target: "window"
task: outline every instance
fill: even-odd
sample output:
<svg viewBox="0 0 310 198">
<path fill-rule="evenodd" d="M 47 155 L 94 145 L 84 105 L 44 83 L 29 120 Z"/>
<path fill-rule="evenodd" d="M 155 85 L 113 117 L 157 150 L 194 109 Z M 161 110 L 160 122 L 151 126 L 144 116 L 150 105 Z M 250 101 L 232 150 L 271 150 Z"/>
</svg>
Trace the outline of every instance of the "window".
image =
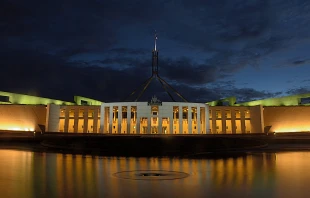
<svg viewBox="0 0 310 198">
<path fill-rule="evenodd" d="M 222 116 L 221 115 L 221 111 L 220 110 L 216 110 L 216 118 L 221 118 Z"/>
<path fill-rule="evenodd" d="M 4 96 L 0 95 L 0 101 L 3 102 L 9 102 L 9 96 Z"/>
<path fill-rule="evenodd" d="M 94 118 L 94 110 L 93 109 L 89 109 L 88 112 L 88 117 L 92 118 L 93 116 Z"/>
<path fill-rule="evenodd" d="M 246 110 L 244 111 L 245 117 L 246 118 L 250 118 L 250 110 Z"/>
<path fill-rule="evenodd" d="M 79 109 L 79 117 L 84 117 L 84 109 Z"/>
<path fill-rule="evenodd" d="M 237 118 L 241 118 L 241 115 L 239 110 L 235 110 L 235 117 Z"/>
<path fill-rule="evenodd" d="M 65 117 L 65 109 L 61 109 L 60 112 L 60 117 Z"/>
<path fill-rule="evenodd" d="M 88 105 L 88 102 L 84 100 L 81 100 L 81 105 Z"/>
<path fill-rule="evenodd" d="M 69 112 L 69 117 L 74 117 L 74 109 L 70 109 Z"/>
<path fill-rule="evenodd" d="M 231 118 L 231 111 L 229 110 L 225 110 L 225 117 L 227 118 Z"/>
</svg>

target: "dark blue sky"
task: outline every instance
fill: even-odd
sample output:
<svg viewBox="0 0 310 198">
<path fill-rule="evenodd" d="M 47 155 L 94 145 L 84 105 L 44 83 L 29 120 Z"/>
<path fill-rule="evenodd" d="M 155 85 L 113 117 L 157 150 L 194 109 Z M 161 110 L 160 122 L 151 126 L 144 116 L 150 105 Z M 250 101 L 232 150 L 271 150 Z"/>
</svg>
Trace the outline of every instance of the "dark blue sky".
<svg viewBox="0 0 310 198">
<path fill-rule="evenodd" d="M 310 1 L 304 0 L 158 0 L 154 1 L 136 0 L 28 0 L 2 0 L 0 4 L 0 55 L 1 61 L 0 90 L 32 94 L 40 96 L 71 100 L 75 94 L 106 101 L 117 101 L 123 98 L 150 76 L 151 60 L 151 51 L 153 47 L 154 29 L 158 31 L 158 42 L 160 75 L 182 94 L 191 101 L 204 102 L 235 95 L 238 101 L 246 101 L 263 98 L 310 92 L 309 86 L 310 16 Z M 157 85 L 152 85 L 148 95 L 162 95 L 163 90 Z"/>
</svg>

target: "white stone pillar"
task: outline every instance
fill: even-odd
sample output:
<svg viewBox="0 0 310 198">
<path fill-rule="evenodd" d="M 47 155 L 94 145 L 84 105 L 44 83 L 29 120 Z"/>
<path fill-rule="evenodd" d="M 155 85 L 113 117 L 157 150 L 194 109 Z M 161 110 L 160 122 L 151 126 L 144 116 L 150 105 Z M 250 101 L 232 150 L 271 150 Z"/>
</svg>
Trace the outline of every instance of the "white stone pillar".
<svg viewBox="0 0 310 198">
<path fill-rule="evenodd" d="M 173 116 L 169 116 L 168 120 L 169 118 L 169 134 L 173 134 L 174 133 L 173 128 L 173 123 L 174 125 L 173 121 L 174 123 Z"/>
<path fill-rule="evenodd" d="M 121 125 L 122 127 L 122 106 L 118 106 L 118 134 L 122 133 L 124 131 L 121 131 L 122 129 Z"/>
<path fill-rule="evenodd" d="M 101 118 L 102 116 L 104 117 L 105 115 L 103 114 L 99 116 L 99 111 L 101 114 L 101 111 L 100 111 L 102 107 L 101 105 L 100 110 L 98 107 L 98 109 L 96 108 L 94 109 L 93 122 L 92 132 L 95 133 L 102 133 L 104 130 L 105 132 L 104 128 L 101 127 L 101 120 L 102 122 Z M 106 127 L 106 123 L 104 118 L 102 126 Z M 98 127 L 98 119 L 99 121 L 99 130 Z"/>
<path fill-rule="evenodd" d="M 83 120 L 83 133 L 87 133 L 88 131 L 88 108 L 85 107 L 84 111 Z"/>
<path fill-rule="evenodd" d="M 49 104 L 47 105 L 46 122 L 46 131 L 49 132 L 59 132 L 59 128 L 60 106 L 58 105 L 53 104 Z"/>
<path fill-rule="evenodd" d="M 161 134 L 165 132 L 163 131 L 162 130 L 162 119 L 163 119 L 160 115 L 158 118 L 158 134 Z"/>
<path fill-rule="evenodd" d="M 64 132 L 68 133 L 69 131 L 69 114 L 70 108 L 69 110 L 68 105 L 65 110 L 65 115 L 64 128 Z"/>
<path fill-rule="evenodd" d="M 148 116 L 147 119 L 147 134 L 151 134 L 151 123 L 152 119 L 151 121 L 152 117 L 150 116 Z"/>
<path fill-rule="evenodd" d="M 203 133 L 207 134 L 210 133 L 209 128 L 210 128 L 209 123 L 209 109 L 207 105 L 205 105 L 205 130 L 204 128 L 205 132 Z"/>
<path fill-rule="evenodd" d="M 131 105 L 127 106 L 127 134 L 130 134 L 132 130 L 131 125 L 131 106 L 129 106 Z"/>
<path fill-rule="evenodd" d="M 188 134 L 193 134 L 192 125 L 192 106 L 188 106 Z"/>
<path fill-rule="evenodd" d="M 197 107 L 197 133 L 200 134 L 201 134 L 201 114 L 200 116 L 201 113 L 199 104 Z"/>
<path fill-rule="evenodd" d="M 113 133 L 114 131 L 113 130 L 113 126 L 112 128 L 114 120 L 113 117 L 113 105 L 112 105 L 110 106 L 109 107 L 110 111 L 109 109 L 109 133 Z"/>
<path fill-rule="evenodd" d="M 177 107 L 179 108 L 179 134 L 183 134 L 183 111 L 182 106 Z"/>
<path fill-rule="evenodd" d="M 107 131 L 104 131 L 105 127 L 106 127 L 105 124 L 106 124 L 105 121 L 106 120 L 105 115 L 105 107 L 102 103 L 101 108 L 100 114 L 101 112 L 100 119 L 100 129 L 99 133 L 103 133 Z M 96 132 L 95 130 L 96 128 L 95 129 L 96 123 L 97 122 L 96 115 L 98 118 L 98 113 L 95 109 L 94 114 L 94 120 L 93 127 L 93 131 Z"/>
<path fill-rule="evenodd" d="M 79 118 L 79 108 L 75 108 L 74 111 L 74 133 L 78 133 Z M 82 124 L 83 126 L 83 123 Z"/>
<path fill-rule="evenodd" d="M 140 134 L 140 118 L 137 114 L 136 121 L 136 133 L 139 134 Z"/>
<path fill-rule="evenodd" d="M 241 133 L 246 133 L 245 120 L 245 111 L 243 108 L 241 111 L 240 109 L 241 115 L 241 120 L 240 118 L 241 122 Z"/>
<path fill-rule="evenodd" d="M 227 117 L 226 119 L 226 113 L 224 109 L 221 109 L 220 112 L 221 112 L 221 116 L 222 128 L 222 133 L 225 134 L 226 134 L 226 121 Z"/>
</svg>

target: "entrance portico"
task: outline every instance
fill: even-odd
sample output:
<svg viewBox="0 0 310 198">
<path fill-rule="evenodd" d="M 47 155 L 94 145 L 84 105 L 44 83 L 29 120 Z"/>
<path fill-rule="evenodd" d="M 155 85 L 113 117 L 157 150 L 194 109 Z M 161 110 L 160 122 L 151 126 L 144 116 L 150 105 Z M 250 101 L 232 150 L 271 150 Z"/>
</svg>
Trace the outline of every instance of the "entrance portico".
<svg viewBox="0 0 310 198">
<path fill-rule="evenodd" d="M 207 104 L 199 103 L 177 102 L 162 102 L 158 103 L 142 102 L 123 102 L 119 103 L 102 103 L 101 108 L 100 133 L 121 134 L 204 134 L 209 130 L 209 109 Z"/>
</svg>

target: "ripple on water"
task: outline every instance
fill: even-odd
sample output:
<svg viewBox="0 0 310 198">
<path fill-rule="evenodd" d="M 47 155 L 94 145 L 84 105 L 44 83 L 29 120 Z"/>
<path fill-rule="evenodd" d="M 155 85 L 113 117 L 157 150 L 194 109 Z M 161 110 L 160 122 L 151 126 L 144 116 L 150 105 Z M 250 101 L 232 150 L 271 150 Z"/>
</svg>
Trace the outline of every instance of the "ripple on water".
<svg viewBox="0 0 310 198">
<path fill-rule="evenodd" d="M 157 170 L 134 170 L 130 171 L 123 171 L 114 173 L 113 175 L 116 177 L 124 179 L 139 180 L 172 180 L 185 178 L 189 176 L 189 174 L 184 172 L 173 171 Z"/>
</svg>

